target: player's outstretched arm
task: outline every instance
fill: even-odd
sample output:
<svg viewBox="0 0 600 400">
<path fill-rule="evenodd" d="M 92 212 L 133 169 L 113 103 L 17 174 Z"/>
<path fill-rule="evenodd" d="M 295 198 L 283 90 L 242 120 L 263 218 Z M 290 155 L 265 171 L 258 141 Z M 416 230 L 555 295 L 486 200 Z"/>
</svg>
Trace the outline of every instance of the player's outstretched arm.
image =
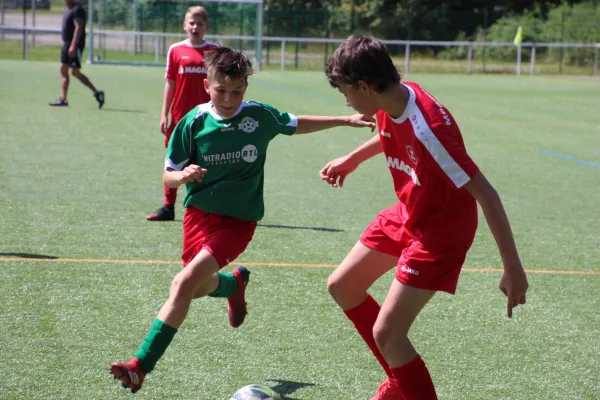
<svg viewBox="0 0 600 400">
<path fill-rule="evenodd" d="M 309 133 L 341 126 L 356 127 L 367 127 L 374 131 L 376 124 L 374 117 L 358 114 L 349 116 L 320 116 L 304 115 L 298 116 L 298 124 L 295 134 L 302 134 Z"/>
<path fill-rule="evenodd" d="M 383 151 L 378 135 L 377 135 L 372 138 L 347 155 L 333 160 L 327 163 L 320 172 L 321 179 L 334 187 L 343 187 L 346 176 L 355 170 L 361 163 Z"/>
<path fill-rule="evenodd" d="M 479 172 L 463 187 L 473 195 L 481 207 L 489 227 L 497 244 L 504 266 L 504 272 L 499 285 L 500 290 L 507 296 L 507 314 L 510 319 L 512 316 L 512 309 L 521 304 L 525 304 L 528 287 L 527 277 L 520 260 L 509 221 L 499 195 L 481 172 Z"/>
<path fill-rule="evenodd" d="M 196 181 L 200 182 L 207 171 L 207 170 L 202 168 L 197 165 L 191 164 L 181 171 L 177 171 L 173 169 L 169 168 L 163 173 L 163 184 L 170 188 L 176 188 L 181 185 L 189 182 Z"/>
</svg>

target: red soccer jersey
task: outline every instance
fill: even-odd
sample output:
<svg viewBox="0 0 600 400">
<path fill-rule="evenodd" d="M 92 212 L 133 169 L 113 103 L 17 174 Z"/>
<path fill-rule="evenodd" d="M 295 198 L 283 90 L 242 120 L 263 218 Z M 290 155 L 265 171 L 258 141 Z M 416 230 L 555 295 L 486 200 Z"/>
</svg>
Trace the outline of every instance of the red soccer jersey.
<svg viewBox="0 0 600 400">
<path fill-rule="evenodd" d="M 192 45 L 186 41 L 182 41 L 174 44 L 170 47 L 167 56 L 166 79 L 175 80 L 175 90 L 171 112 L 172 124 L 176 124 L 182 117 L 194 107 L 200 104 L 210 101 L 210 97 L 205 91 L 203 82 L 207 75 L 203 60 L 204 53 L 213 49 L 219 45 L 206 41 L 201 45 Z"/>
<path fill-rule="evenodd" d="M 396 206 L 398 219 L 416 240 L 431 246 L 466 243 L 470 244 L 477 225 L 477 211 L 476 200 L 462 187 L 480 170 L 467 154 L 461 133 L 454 119 L 447 109 L 417 84 L 410 82 L 403 82 L 404 86 L 410 91 L 410 97 L 403 115 L 396 119 L 391 118 L 386 112 L 379 110 L 376 117 L 381 141 L 399 201 Z"/>
</svg>

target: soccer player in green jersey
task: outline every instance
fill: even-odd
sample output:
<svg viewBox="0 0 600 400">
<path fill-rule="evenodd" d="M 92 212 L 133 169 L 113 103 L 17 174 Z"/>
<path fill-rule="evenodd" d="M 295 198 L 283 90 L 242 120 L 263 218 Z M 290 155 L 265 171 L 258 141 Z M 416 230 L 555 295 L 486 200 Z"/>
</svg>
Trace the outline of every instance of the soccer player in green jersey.
<svg viewBox="0 0 600 400">
<path fill-rule="evenodd" d="M 278 110 L 266 104 L 243 100 L 252 68 L 250 60 L 241 52 L 221 47 L 206 53 L 204 60 L 208 74 L 203 87 L 210 95 L 211 101 L 193 108 L 176 126 L 169 142 L 163 177 L 164 184 L 169 187 L 187 186 L 183 227 L 184 232 L 182 258 L 185 268 L 173 278 L 169 299 L 162 307 L 142 345 L 129 362 L 116 362 L 111 365 L 111 374 L 134 393 L 140 389 L 146 374 L 152 371 L 186 317 L 192 300 L 206 296 L 228 298 L 229 324 L 235 328 L 242 324 L 246 315 L 245 289 L 251 273 L 244 267 L 236 267 L 231 274 L 218 272 L 242 253 L 252 239 L 257 223 L 264 215 L 263 187 L 266 153 L 269 142 L 279 134 L 290 135 L 309 133 L 339 126 L 366 127 L 375 129 L 373 118 L 360 115 L 338 117 L 298 116 Z"/>
</svg>

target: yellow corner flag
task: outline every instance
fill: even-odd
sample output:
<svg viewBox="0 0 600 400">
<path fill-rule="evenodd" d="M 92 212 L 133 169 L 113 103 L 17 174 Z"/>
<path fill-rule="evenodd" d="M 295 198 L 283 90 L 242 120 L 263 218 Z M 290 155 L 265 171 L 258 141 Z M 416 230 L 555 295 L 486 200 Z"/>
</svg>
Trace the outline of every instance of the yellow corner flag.
<svg viewBox="0 0 600 400">
<path fill-rule="evenodd" d="M 522 43 L 522 26 L 519 26 L 517 30 L 517 32 L 514 39 L 514 45 L 518 46 L 519 45 Z"/>
</svg>

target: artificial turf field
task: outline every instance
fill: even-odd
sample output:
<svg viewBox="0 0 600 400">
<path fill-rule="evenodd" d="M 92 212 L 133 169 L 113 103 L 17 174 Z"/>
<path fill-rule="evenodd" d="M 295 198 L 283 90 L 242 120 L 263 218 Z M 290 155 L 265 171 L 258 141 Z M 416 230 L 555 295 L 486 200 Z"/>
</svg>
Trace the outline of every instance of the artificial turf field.
<svg viewBox="0 0 600 400">
<path fill-rule="evenodd" d="M 0 61 L 0 377 L 0 399 L 127 399 L 133 395 L 115 385 L 107 373 L 111 361 L 128 360 L 140 344 L 168 293 L 172 277 L 179 271 L 183 189 L 179 193 L 176 223 L 148 223 L 143 217 L 161 204 L 164 149 L 158 126 L 164 81 L 162 68 L 85 65 L 82 71 L 106 94 L 106 105 L 99 111 L 90 91 L 72 79 L 68 109 L 53 109 L 46 105 L 59 94 L 58 63 Z M 420 83 L 450 109 L 460 125 L 470 154 L 499 192 L 507 209 L 530 284 L 527 306 L 518 308 L 512 321 L 506 318 L 505 298 L 497 288 L 503 265 L 483 216 L 455 296 L 439 293 L 417 319 L 410 336 L 431 371 L 440 399 L 600 399 L 600 206 L 600 81 L 591 78 L 437 75 L 410 75 L 406 78 Z M 188 318 L 135 399 L 178 399 L 227 400 L 238 387 L 251 383 L 267 384 L 293 400 L 364 400 L 371 397 L 384 377 L 382 370 L 326 291 L 326 279 L 378 211 L 394 203 L 395 197 L 383 156 L 369 161 L 348 178 L 344 189 L 332 189 L 319 180 L 318 171 L 328 160 L 342 155 L 370 137 L 369 130 L 336 129 L 299 137 L 278 137 L 270 145 L 265 178 L 266 214 L 246 252 L 233 265 L 244 264 L 253 272 L 247 294 L 250 314 L 239 330 L 228 327 L 225 300 L 209 298 L 194 302 Z M 261 72 L 252 77 L 246 98 L 259 100 L 296 114 L 338 115 L 351 113 L 340 94 L 330 88 L 321 72 Z M 382 302 L 393 275 L 388 273 L 373 288 L 373 296 Z"/>
</svg>

